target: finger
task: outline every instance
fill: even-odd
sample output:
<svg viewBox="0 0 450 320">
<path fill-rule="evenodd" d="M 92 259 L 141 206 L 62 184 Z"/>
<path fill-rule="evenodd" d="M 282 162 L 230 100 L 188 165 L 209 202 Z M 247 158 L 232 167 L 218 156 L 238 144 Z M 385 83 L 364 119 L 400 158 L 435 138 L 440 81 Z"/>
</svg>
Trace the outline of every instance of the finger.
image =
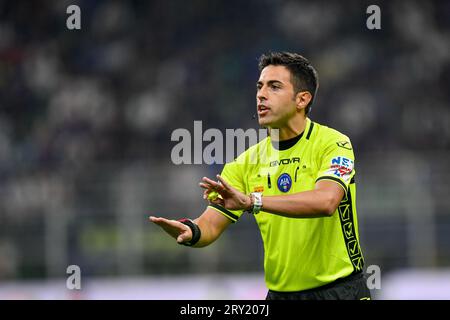
<svg viewBox="0 0 450 320">
<path fill-rule="evenodd" d="M 208 186 L 200 184 L 200 186 L 204 189 L 206 189 L 203 192 L 203 199 L 207 199 L 208 195 L 212 192 L 214 191 L 214 189 Z"/>
<path fill-rule="evenodd" d="M 183 234 L 185 233 L 181 234 L 177 237 L 176 241 L 179 243 L 182 243 L 187 241 L 191 239 L 187 239 L 189 238 Z"/>
<path fill-rule="evenodd" d="M 188 241 L 192 239 L 192 234 L 189 228 L 186 229 L 186 230 L 182 232 L 176 237 L 176 241 L 179 243 L 182 243 Z"/>
<path fill-rule="evenodd" d="M 161 222 L 166 219 L 163 218 L 161 217 L 150 216 L 149 219 L 151 221 L 156 223 Z"/>
<path fill-rule="evenodd" d="M 165 218 L 159 217 L 152 217 L 154 218 L 150 220 L 161 227 L 169 226 L 172 227 L 177 227 L 179 228 L 181 224 L 181 222 L 174 220 L 170 220 Z"/>
<path fill-rule="evenodd" d="M 217 175 L 217 177 L 221 183 L 224 189 L 228 189 L 228 190 L 232 187 L 219 175 Z"/>
<path fill-rule="evenodd" d="M 209 185 L 213 188 L 216 189 L 220 188 L 221 190 L 222 186 L 222 185 L 217 182 L 210 179 L 206 177 L 203 177 L 203 182 Z"/>
<path fill-rule="evenodd" d="M 151 221 L 157 225 L 161 226 L 162 228 L 165 224 L 166 225 L 168 224 L 161 218 L 155 218 L 151 220 Z"/>
<path fill-rule="evenodd" d="M 200 184 L 199 182 L 199 186 L 202 188 L 207 189 L 211 189 L 212 191 L 213 187 L 211 185 L 204 183 L 201 182 Z"/>
<path fill-rule="evenodd" d="M 173 220 L 166 223 L 161 223 L 160 226 L 163 229 L 169 234 L 176 239 L 181 234 L 187 232 L 189 229 L 190 231 L 189 227 L 180 222 Z"/>
</svg>

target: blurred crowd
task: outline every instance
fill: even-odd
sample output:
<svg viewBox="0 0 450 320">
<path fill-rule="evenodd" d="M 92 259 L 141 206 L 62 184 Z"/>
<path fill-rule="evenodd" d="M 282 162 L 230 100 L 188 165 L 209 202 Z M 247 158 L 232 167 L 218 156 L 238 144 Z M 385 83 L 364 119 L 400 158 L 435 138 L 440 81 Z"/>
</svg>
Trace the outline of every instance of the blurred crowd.
<svg viewBox="0 0 450 320">
<path fill-rule="evenodd" d="M 425 187 L 440 186 L 429 200 L 439 214 L 448 213 L 449 169 L 444 160 L 450 157 L 450 1 L 380 1 L 382 30 L 367 30 L 366 3 L 359 1 L 200 1 L 0 1 L 0 280 L 64 275 L 63 264 L 79 263 L 98 275 L 140 273 L 177 272 L 186 266 L 176 263 L 175 257 L 189 258 L 191 254 L 177 248 L 157 230 L 147 227 L 145 217 L 150 209 L 179 217 L 187 207 L 194 218 L 203 207 L 199 192 L 188 190 L 202 176 L 220 170 L 220 166 L 196 166 L 174 167 L 170 160 L 171 132 L 177 128 L 193 129 L 193 120 L 203 120 L 203 128 L 258 128 L 253 116 L 255 105 L 255 83 L 258 76 L 257 59 L 263 52 L 283 50 L 302 53 L 317 67 L 320 79 L 318 97 L 310 115 L 313 120 L 335 127 L 350 136 L 369 181 L 382 173 L 398 172 L 406 157 L 410 166 L 400 174 L 408 175 L 420 172 L 420 178 L 389 186 L 394 193 L 409 183 L 423 183 Z M 233 238 L 213 249 L 205 249 L 204 260 L 215 261 L 216 271 L 260 271 L 260 255 L 252 256 L 243 262 L 221 260 L 228 244 L 234 246 Z M 380 229 L 371 229 L 372 216 L 360 212 L 369 260 L 371 254 L 391 267 L 413 263 L 407 257 L 399 262 L 377 245 Z M 256 226 L 245 223 L 236 229 L 242 239 L 249 236 L 242 257 L 252 251 L 258 241 Z M 68 30 L 66 7 L 75 3 L 81 8 L 81 30 Z M 365 192 L 361 206 L 374 213 L 380 211 L 376 195 Z M 437 247 L 441 231 L 431 216 L 432 246 Z M 190 259 L 187 269 L 193 272 L 199 268 L 197 259 Z M 450 263 L 450 256 L 443 254 L 433 265 Z M 164 250 L 172 250 L 173 257 L 158 258 Z M 380 193 L 375 184 L 366 183 L 367 190 Z M 396 206 L 392 208 L 392 216 L 401 215 Z"/>
</svg>

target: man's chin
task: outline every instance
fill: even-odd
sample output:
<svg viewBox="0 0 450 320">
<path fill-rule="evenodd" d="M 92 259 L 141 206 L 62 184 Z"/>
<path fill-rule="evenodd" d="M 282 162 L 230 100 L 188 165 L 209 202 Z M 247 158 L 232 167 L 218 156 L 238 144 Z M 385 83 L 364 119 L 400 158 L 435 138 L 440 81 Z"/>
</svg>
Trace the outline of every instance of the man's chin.
<svg viewBox="0 0 450 320">
<path fill-rule="evenodd" d="M 260 118 L 259 117 L 258 122 L 261 127 L 270 127 L 271 122 L 264 118 Z"/>
<path fill-rule="evenodd" d="M 273 129 L 279 129 L 279 126 L 274 123 L 271 121 L 263 121 L 259 120 L 259 125 L 264 128 Z"/>
</svg>

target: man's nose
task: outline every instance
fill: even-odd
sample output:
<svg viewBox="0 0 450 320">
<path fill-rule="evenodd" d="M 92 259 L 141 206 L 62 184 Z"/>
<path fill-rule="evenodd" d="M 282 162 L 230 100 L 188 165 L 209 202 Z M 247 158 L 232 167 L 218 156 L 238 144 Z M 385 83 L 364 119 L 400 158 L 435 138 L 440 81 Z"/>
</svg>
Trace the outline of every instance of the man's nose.
<svg viewBox="0 0 450 320">
<path fill-rule="evenodd" d="M 267 92 L 265 88 L 263 87 L 259 89 L 257 93 L 257 99 L 258 101 L 262 101 L 267 100 Z"/>
</svg>

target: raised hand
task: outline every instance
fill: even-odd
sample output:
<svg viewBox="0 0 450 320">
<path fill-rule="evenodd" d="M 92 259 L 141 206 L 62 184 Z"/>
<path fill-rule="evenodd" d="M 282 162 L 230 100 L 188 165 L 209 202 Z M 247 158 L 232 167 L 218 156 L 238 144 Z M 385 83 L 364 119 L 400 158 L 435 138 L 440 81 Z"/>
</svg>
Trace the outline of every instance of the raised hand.
<svg viewBox="0 0 450 320">
<path fill-rule="evenodd" d="M 248 210 L 251 206 L 251 200 L 249 196 L 241 192 L 234 188 L 230 185 L 219 175 L 217 174 L 218 182 L 212 180 L 206 177 L 203 177 L 202 182 L 199 183 L 200 187 L 205 188 L 204 195 L 205 200 L 210 192 L 217 191 L 219 194 L 221 196 L 214 200 L 210 200 L 211 203 L 218 204 L 230 210 Z"/>
</svg>

